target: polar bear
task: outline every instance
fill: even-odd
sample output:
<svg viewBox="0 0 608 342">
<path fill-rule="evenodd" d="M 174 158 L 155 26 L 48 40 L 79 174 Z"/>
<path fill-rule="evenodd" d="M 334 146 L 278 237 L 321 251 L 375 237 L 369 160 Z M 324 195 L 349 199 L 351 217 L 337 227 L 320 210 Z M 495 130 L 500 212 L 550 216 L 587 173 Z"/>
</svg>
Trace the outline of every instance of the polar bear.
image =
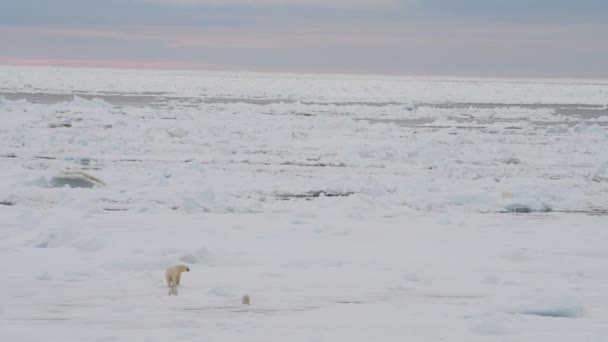
<svg viewBox="0 0 608 342">
<path fill-rule="evenodd" d="M 173 265 L 175 266 L 168 267 L 165 274 L 166 278 L 167 285 L 169 288 L 176 287 L 180 285 L 181 274 L 184 272 L 188 272 L 190 271 L 188 267 L 184 265 Z"/>
</svg>

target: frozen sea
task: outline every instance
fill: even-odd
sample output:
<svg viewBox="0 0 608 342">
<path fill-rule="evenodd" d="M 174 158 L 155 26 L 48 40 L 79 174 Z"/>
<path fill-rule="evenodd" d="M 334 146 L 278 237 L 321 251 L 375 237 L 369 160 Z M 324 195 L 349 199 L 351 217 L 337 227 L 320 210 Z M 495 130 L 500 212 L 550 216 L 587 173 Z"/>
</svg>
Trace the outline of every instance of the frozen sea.
<svg viewBox="0 0 608 342">
<path fill-rule="evenodd" d="M 0 66 L 0 341 L 523 341 L 567 341 L 604 342 L 608 333 L 608 80 L 544 79 L 496 79 L 202 72 Z M 191 271 L 183 275 L 178 296 L 168 296 L 163 269 L 177 263 L 187 264 Z M 241 305 L 242 295 L 250 294 L 251 305 Z"/>
</svg>

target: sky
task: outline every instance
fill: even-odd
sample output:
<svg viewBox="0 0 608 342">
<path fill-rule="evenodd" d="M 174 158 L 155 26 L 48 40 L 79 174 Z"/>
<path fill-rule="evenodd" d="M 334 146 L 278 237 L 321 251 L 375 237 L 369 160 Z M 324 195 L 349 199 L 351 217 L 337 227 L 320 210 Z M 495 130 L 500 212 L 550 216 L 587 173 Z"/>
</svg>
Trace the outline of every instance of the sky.
<svg viewBox="0 0 608 342">
<path fill-rule="evenodd" d="M 283 0 L 0 0 L 0 64 L 51 65 L 256 71 L 466 76 L 608 77 L 608 0 Z"/>
</svg>

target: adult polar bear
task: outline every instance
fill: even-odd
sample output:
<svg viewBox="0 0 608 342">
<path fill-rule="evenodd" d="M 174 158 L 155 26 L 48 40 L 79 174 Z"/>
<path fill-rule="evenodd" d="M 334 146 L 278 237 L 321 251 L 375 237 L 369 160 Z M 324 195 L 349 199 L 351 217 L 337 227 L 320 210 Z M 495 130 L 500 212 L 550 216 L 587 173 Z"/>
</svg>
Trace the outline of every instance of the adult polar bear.
<svg viewBox="0 0 608 342">
<path fill-rule="evenodd" d="M 181 275 L 184 272 L 188 272 L 190 271 L 188 267 L 184 265 L 175 265 L 170 267 L 166 270 L 165 274 L 167 285 L 170 288 L 176 287 L 180 285 Z"/>
</svg>

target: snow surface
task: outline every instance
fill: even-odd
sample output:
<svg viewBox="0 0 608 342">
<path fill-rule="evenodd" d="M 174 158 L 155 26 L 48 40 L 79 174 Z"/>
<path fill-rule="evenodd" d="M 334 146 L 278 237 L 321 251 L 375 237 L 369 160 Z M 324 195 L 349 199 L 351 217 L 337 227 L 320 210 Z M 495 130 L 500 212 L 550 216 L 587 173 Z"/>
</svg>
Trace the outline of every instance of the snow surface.
<svg viewBox="0 0 608 342">
<path fill-rule="evenodd" d="M 604 341 L 608 333 L 608 170 L 608 80 L 459 79 L 235 73 L 218 73 L 0 66 L 0 289 L 0 341 L 441 341 Z M 166 266 L 185 262 L 192 271 L 184 274 L 177 296 L 169 296 L 163 277 Z M 251 305 L 241 305 L 242 295 L 251 295 Z"/>
</svg>

